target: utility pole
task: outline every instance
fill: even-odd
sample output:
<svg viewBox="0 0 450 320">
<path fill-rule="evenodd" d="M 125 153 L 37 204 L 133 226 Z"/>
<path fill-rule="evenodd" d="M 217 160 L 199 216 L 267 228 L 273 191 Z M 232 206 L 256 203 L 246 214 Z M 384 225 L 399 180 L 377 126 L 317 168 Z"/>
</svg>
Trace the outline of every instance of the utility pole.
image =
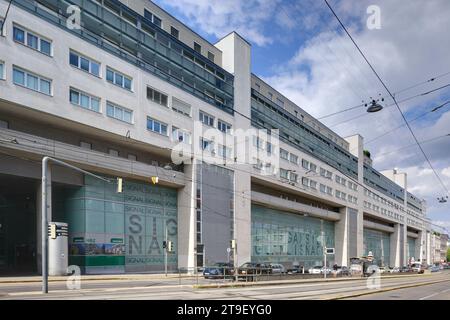
<svg viewBox="0 0 450 320">
<path fill-rule="evenodd" d="M 326 246 L 324 234 L 323 225 L 323 219 L 321 219 L 321 238 L 323 254 L 324 265 L 323 268 L 324 273 L 324 277 L 326 280 L 327 267 L 326 262 L 327 264 L 326 253 Z"/>
<path fill-rule="evenodd" d="M 46 156 L 42 160 L 42 182 L 41 193 L 42 203 L 41 224 L 42 242 L 41 240 L 42 250 L 41 254 L 42 256 L 41 260 L 42 264 L 42 293 L 48 293 L 48 216 L 47 218 L 49 203 L 51 206 L 51 200 L 47 192 L 47 188 L 51 188 L 51 180 L 48 179 L 48 174 L 51 169 L 48 163 L 53 162 L 61 166 L 69 168 L 76 171 L 96 178 L 109 183 L 113 182 L 110 180 L 91 173 L 65 162 Z M 118 189 L 118 193 L 123 191 Z M 122 181 L 120 177 L 118 180 Z M 121 189 L 121 182 L 120 187 Z"/>
<path fill-rule="evenodd" d="M 165 275 L 167 278 L 167 274 L 168 254 L 169 247 L 168 249 L 167 228 L 167 222 L 165 225 L 165 243 L 166 243 L 164 252 L 165 268 Z"/>
</svg>

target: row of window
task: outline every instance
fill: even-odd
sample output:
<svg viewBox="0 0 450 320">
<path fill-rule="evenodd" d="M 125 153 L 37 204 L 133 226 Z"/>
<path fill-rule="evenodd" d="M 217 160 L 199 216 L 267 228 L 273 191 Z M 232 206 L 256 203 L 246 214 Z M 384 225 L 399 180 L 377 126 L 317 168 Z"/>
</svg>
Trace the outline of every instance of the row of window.
<svg viewBox="0 0 450 320">
<path fill-rule="evenodd" d="M 380 207 L 367 201 L 364 201 L 364 208 L 370 209 L 378 213 L 380 213 L 384 216 L 400 221 L 403 221 L 405 217 L 397 213 L 391 211 L 384 208 L 380 208 Z"/>
<path fill-rule="evenodd" d="M 163 28 L 161 18 L 160 18 L 151 12 L 146 9 L 144 9 L 144 17 L 148 19 L 160 28 Z M 170 29 L 170 34 L 177 39 L 179 39 L 179 34 L 180 36 L 179 30 L 173 26 L 171 26 Z M 193 47 L 195 51 L 201 54 L 201 45 L 194 41 L 194 43 Z M 215 58 L 214 54 L 212 52 L 208 51 L 208 56 L 207 54 L 208 59 L 214 62 Z"/>
<path fill-rule="evenodd" d="M 385 199 L 387 198 L 382 197 L 371 191 L 366 188 L 364 188 L 364 193 L 367 197 L 371 198 L 380 203 L 396 209 L 402 211 L 400 212 L 404 212 L 405 210 L 402 206 L 392 201 Z"/>
<path fill-rule="evenodd" d="M 215 117 L 203 111 L 199 111 L 199 119 L 203 124 L 211 127 L 215 127 Z M 220 119 L 218 119 L 217 124 L 217 129 L 225 133 L 230 133 L 231 131 L 232 125 Z"/>
<path fill-rule="evenodd" d="M 13 37 L 14 41 L 18 42 L 40 52 L 51 57 L 52 53 L 52 44 L 51 40 L 47 39 L 14 24 L 13 29 Z"/>
</svg>

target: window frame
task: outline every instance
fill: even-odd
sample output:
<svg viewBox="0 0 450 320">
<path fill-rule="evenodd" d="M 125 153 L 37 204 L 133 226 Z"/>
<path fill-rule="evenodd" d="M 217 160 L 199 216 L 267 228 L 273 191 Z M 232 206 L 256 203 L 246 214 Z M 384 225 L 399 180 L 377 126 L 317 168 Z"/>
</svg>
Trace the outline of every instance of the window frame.
<svg viewBox="0 0 450 320">
<path fill-rule="evenodd" d="M 133 125 L 134 123 L 134 111 L 132 110 L 119 105 L 107 100 L 106 103 L 106 113 L 107 117 L 123 122 L 129 124 Z M 122 118 L 119 118 L 115 116 L 116 112 L 116 109 L 121 109 L 123 115 L 125 114 L 124 110 L 125 111 L 129 112 L 131 117 L 130 122 L 126 121 L 122 115 Z M 109 107 L 113 107 L 114 113 L 114 115 L 112 116 L 108 114 L 108 109 Z"/>
<path fill-rule="evenodd" d="M 147 116 L 147 121 L 146 125 L 147 129 L 148 130 L 154 133 L 156 133 L 163 136 L 168 137 L 169 131 L 169 124 L 163 122 L 157 119 Z M 158 124 L 158 125 L 160 129 L 158 130 L 155 129 L 155 123 Z M 149 121 L 153 122 L 152 123 L 152 128 L 149 128 Z M 165 133 L 162 131 L 163 127 L 165 127 Z"/>
<path fill-rule="evenodd" d="M 219 118 L 218 120 L 218 124 L 217 126 L 218 130 L 224 133 L 230 133 L 233 126 L 225 121 L 224 121 Z M 220 127 L 225 126 L 225 131 Z"/>
<path fill-rule="evenodd" d="M 82 54 L 77 51 L 70 49 L 69 52 L 69 65 L 72 67 L 82 71 L 98 78 L 103 78 L 101 77 L 102 73 L 101 70 L 102 64 L 99 62 L 87 56 Z M 82 68 L 81 65 L 81 59 L 87 60 L 89 63 L 89 71 Z M 98 75 L 92 72 L 92 67 L 93 63 L 97 65 L 98 67 Z M 77 60 L 78 64 L 76 67 L 72 62 L 72 54 L 77 56 Z"/>
<path fill-rule="evenodd" d="M 210 127 L 214 127 L 215 121 L 215 117 L 212 115 L 201 110 L 199 112 L 199 121 L 201 121 L 203 125 L 210 126 Z M 207 122 L 209 123 L 205 123 L 205 117 L 209 119 Z M 210 123 L 211 121 L 212 119 L 212 124 Z"/>
<path fill-rule="evenodd" d="M 146 90 L 146 94 L 147 100 L 149 100 L 159 105 L 164 107 L 169 108 L 169 95 L 165 93 L 150 86 L 147 86 Z M 156 92 L 159 96 L 159 100 L 158 102 L 155 98 L 156 95 L 155 94 Z M 149 95 L 149 91 L 150 89 L 152 93 L 152 97 L 150 99 Z M 167 97 L 164 99 L 166 100 L 166 104 L 163 104 L 163 97 Z"/>
<path fill-rule="evenodd" d="M 122 88 L 130 92 L 133 92 L 133 78 L 109 66 L 106 66 L 106 81 L 109 83 Z M 116 83 L 116 76 L 118 75 L 122 77 L 122 85 Z M 108 72 L 111 72 L 113 75 L 112 81 L 111 82 L 108 78 Z M 129 80 L 130 84 L 130 88 L 127 88 L 125 85 L 125 80 Z"/>
<path fill-rule="evenodd" d="M 38 74 L 27 70 L 15 65 L 13 65 L 12 72 L 13 72 L 12 79 L 13 84 L 24 88 L 35 92 L 43 94 L 47 96 L 53 97 L 53 80 L 44 76 L 42 76 Z M 38 89 L 35 89 L 28 86 L 28 78 L 29 76 L 37 78 Z M 15 80 L 15 73 L 16 71 L 20 72 L 24 74 L 24 83 L 17 83 Z M 49 93 L 41 91 L 41 81 L 44 81 L 49 83 Z"/>
<path fill-rule="evenodd" d="M 98 113 L 102 113 L 101 100 L 101 98 L 90 94 L 81 90 L 77 89 L 73 87 L 69 87 L 69 102 L 73 105 L 77 107 L 79 107 L 83 109 Z M 89 99 L 89 107 L 87 108 L 81 105 L 81 95 L 86 95 Z M 72 92 L 76 92 L 79 96 L 78 101 L 78 103 L 73 102 L 72 99 Z M 92 101 L 96 99 L 98 102 L 98 110 L 93 109 L 92 106 Z"/>
<path fill-rule="evenodd" d="M 48 57 L 53 57 L 53 40 L 50 39 L 26 28 L 18 24 L 14 23 L 13 24 L 13 30 L 12 35 L 13 41 L 24 46 L 29 48 L 35 51 L 37 51 Z M 50 46 L 50 52 L 48 53 L 44 51 L 42 51 L 42 45 L 41 41 L 47 42 Z M 21 41 L 16 39 L 16 30 L 21 30 L 19 31 L 23 32 L 24 41 L 22 43 Z M 36 38 L 36 48 L 30 45 L 28 40 L 29 36 L 30 35 L 35 38 Z"/>
</svg>

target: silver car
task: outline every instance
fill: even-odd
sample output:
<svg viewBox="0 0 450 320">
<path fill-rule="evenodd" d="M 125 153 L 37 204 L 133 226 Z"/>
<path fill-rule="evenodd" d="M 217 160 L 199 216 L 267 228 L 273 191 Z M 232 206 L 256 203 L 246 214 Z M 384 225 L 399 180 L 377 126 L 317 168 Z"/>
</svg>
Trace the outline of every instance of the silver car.
<svg viewBox="0 0 450 320">
<path fill-rule="evenodd" d="M 286 273 L 286 268 L 281 264 L 276 263 L 272 263 L 269 265 L 272 270 L 272 273 L 275 274 L 282 274 Z"/>
</svg>

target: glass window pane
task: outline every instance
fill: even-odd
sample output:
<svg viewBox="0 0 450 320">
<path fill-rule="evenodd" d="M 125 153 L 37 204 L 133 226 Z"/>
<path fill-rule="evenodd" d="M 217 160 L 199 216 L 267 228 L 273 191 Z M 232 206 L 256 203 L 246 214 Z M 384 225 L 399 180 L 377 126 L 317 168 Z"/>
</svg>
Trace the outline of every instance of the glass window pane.
<svg viewBox="0 0 450 320">
<path fill-rule="evenodd" d="M 13 80 L 15 84 L 25 85 L 25 73 L 19 70 L 15 69 L 14 68 L 13 76 Z"/>
<path fill-rule="evenodd" d="M 89 60 L 86 59 L 82 57 L 80 57 L 80 68 L 84 70 L 89 72 Z"/>
<path fill-rule="evenodd" d="M 153 16 L 153 23 L 157 25 L 159 27 L 161 27 L 162 23 L 161 25 L 161 19 L 155 16 Z"/>
<path fill-rule="evenodd" d="M 124 78 L 124 87 L 129 90 L 131 90 L 131 80 L 127 78 Z"/>
<path fill-rule="evenodd" d="M 97 112 L 101 111 L 100 110 L 100 103 L 99 99 L 96 98 L 92 98 L 91 101 L 91 109 Z"/>
<path fill-rule="evenodd" d="M 38 38 L 35 36 L 29 33 L 28 32 L 27 39 L 27 45 L 32 48 L 37 49 L 38 49 Z"/>
<path fill-rule="evenodd" d="M 119 74 L 116 73 L 115 76 L 115 84 L 120 85 L 118 86 L 123 86 L 123 76 Z"/>
<path fill-rule="evenodd" d="M 40 82 L 40 92 L 50 95 L 51 93 L 51 83 L 49 81 L 41 79 Z"/>
<path fill-rule="evenodd" d="M 129 123 L 133 122 L 132 121 L 132 112 L 128 111 L 124 111 L 124 121 L 125 121 Z"/>
<path fill-rule="evenodd" d="M 149 130 L 153 130 L 153 120 L 148 118 L 147 121 L 147 127 Z"/>
<path fill-rule="evenodd" d="M 70 93 L 70 102 L 78 105 L 79 103 L 79 93 L 73 90 L 71 90 Z"/>
<path fill-rule="evenodd" d="M 89 108 L 89 96 L 87 96 L 83 94 L 81 94 L 81 98 L 80 103 L 81 101 L 80 105 L 85 108 Z"/>
<path fill-rule="evenodd" d="M 123 118 L 123 110 L 121 108 L 117 108 L 116 106 L 115 111 L 115 117 L 118 119 L 122 120 Z"/>
<path fill-rule="evenodd" d="M 38 90 L 38 78 L 32 75 L 28 74 L 27 77 L 27 87 L 34 90 Z"/>
<path fill-rule="evenodd" d="M 114 107 L 112 105 L 108 104 L 107 105 L 107 116 L 112 117 L 114 117 Z"/>
<path fill-rule="evenodd" d="M 165 106 L 167 106 L 168 101 L 168 97 L 167 96 L 162 94 L 161 97 L 161 104 Z"/>
<path fill-rule="evenodd" d="M 51 43 L 42 39 L 40 41 L 40 51 L 48 55 L 51 55 Z"/>
<path fill-rule="evenodd" d="M 167 126 L 163 124 L 161 124 L 161 133 L 165 135 L 167 135 Z"/>
<path fill-rule="evenodd" d="M 160 103 L 160 93 L 156 91 L 154 91 L 154 98 L 153 100 L 158 103 Z"/>
<path fill-rule="evenodd" d="M 25 43 L 25 34 L 23 30 L 19 29 L 16 27 L 15 26 L 13 32 L 14 40 L 18 41 L 22 43 Z"/>
<path fill-rule="evenodd" d="M 79 59 L 78 55 L 75 55 L 77 54 L 71 52 L 70 55 L 70 64 L 73 66 L 78 67 Z"/>
<path fill-rule="evenodd" d="M 154 122 L 154 131 L 156 132 L 160 132 L 160 123 L 158 122 Z"/>
<path fill-rule="evenodd" d="M 107 77 L 107 81 L 114 82 L 114 73 L 110 70 L 108 68 L 106 76 Z"/>
<path fill-rule="evenodd" d="M 4 77 L 4 67 L 3 63 L 0 63 L 0 79 L 3 79 Z"/>
<path fill-rule="evenodd" d="M 94 62 L 91 62 L 91 73 L 97 76 L 101 75 L 100 74 L 100 65 Z"/>
</svg>

